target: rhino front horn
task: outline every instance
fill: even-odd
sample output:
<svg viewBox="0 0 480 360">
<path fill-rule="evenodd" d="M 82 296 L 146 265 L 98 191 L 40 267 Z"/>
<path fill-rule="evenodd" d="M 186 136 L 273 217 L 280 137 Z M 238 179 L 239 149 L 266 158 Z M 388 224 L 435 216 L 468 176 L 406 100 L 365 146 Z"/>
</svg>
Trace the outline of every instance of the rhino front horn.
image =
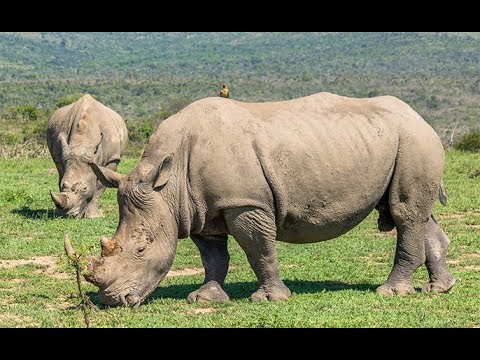
<svg viewBox="0 0 480 360">
<path fill-rule="evenodd" d="M 73 258 L 76 256 L 76 253 L 71 244 L 69 236 L 66 234 L 65 233 L 64 242 L 64 249 L 67 256 L 72 259 Z"/>
<path fill-rule="evenodd" d="M 56 206 L 58 208 L 62 209 L 66 207 L 67 200 L 65 195 L 64 194 L 56 195 L 50 188 L 50 195 L 52 200 Z"/>
</svg>

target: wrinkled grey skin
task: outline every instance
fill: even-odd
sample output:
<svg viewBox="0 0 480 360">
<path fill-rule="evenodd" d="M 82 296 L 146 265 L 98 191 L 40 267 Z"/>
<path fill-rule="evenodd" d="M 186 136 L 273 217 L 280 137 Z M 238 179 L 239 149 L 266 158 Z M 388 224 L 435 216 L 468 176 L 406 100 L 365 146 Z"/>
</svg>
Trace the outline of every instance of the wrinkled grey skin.
<svg viewBox="0 0 480 360">
<path fill-rule="evenodd" d="M 326 93 L 283 102 L 247 103 L 221 98 L 208 98 L 197 101 L 161 123 L 149 142 L 139 164 L 125 176 L 92 163 L 92 168 L 105 186 L 117 187 L 120 218 L 116 232 L 111 240 L 102 239 L 102 257 L 91 261 L 86 279 L 100 288 L 101 302 L 110 305 L 119 304 L 137 306 L 151 293 L 168 272 L 174 259 L 178 239 L 190 236 L 199 249 L 205 270 L 204 284 L 188 296 L 188 302 L 229 300 L 223 288 L 229 262 L 227 235 L 232 235 L 243 249 L 258 280 L 258 289 L 251 295 L 252 300 L 285 300 L 292 294 L 280 279 L 275 242 L 308 243 L 332 239 L 354 228 L 376 208 L 379 212 L 378 228 L 385 232 L 397 227 L 397 245 L 393 268 L 386 282 L 376 290 L 382 295 L 413 294 L 412 274 L 422 263 L 426 265 L 431 280 L 423 288 L 427 291 L 447 292 L 456 281 L 446 267 L 446 256 L 449 240 L 432 217 L 432 208 L 438 196 L 444 168 L 444 151 L 436 133 L 417 113 L 397 98 L 387 96 L 368 99 L 353 99 Z"/>
<path fill-rule="evenodd" d="M 47 130 L 47 144 L 59 174 L 59 195 L 51 191 L 52 201 L 61 212 L 79 218 L 89 218 L 100 217 L 102 213 L 98 206 L 98 201 L 106 188 L 98 180 L 88 164 L 92 161 L 102 166 L 115 170 L 127 143 L 128 135 L 125 123 L 118 113 L 100 103 L 87 94 L 75 102 L 55 111 L 49 119 Z"/>
</svg>

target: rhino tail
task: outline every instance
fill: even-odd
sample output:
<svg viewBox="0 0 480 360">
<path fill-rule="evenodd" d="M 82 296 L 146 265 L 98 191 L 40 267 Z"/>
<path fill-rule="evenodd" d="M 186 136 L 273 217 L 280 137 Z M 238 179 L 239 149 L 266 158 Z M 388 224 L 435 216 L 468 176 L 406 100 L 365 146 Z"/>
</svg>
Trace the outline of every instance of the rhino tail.
<svg viewBox="0 0 480 360">
<path fill-rule="evenodd" d="M 447 192 L 444 184 L 443 179 L 442 180 L 439 187 L 439 200 L 442 205 L 446 206 L 447 204 Z"/>
</svg>

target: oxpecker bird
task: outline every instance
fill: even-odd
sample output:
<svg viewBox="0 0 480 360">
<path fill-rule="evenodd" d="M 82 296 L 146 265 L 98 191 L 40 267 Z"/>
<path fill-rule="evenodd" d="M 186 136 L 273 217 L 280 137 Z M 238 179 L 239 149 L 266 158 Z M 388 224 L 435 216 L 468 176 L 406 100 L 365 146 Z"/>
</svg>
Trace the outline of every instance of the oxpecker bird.
<svg viewBox="0 0 480 360">
<path fill-rule="evenodd" d="M 220 92 L 219 96 L 221 97 L 228 98 L 229 96 L 229 91 L 226 84 L 224 82 L 222 90 Z"/>
</svg>

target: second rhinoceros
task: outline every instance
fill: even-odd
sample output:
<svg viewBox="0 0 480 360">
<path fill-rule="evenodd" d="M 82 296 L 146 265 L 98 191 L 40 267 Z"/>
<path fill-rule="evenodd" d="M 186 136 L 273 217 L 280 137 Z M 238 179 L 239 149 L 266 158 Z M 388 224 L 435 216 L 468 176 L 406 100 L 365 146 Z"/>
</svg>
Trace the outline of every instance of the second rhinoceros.
<svg viewBox="0 0 480 360">
<path fill-rule="evenodd" d="M 366 99 L 347 98 L 325 92 L 289 101 L 258 103 L 247 103 L 221 98 L 208 98 L 196 101 L 161 123 L 150 140 L 139 163 L 125 176 L 105 167 L 90 164 L 105 186 L 118 187 L 119 223 L 113 239 L 102 238 L 102 258 L 91 260 L 85 278 L 100 288 L 100 299 L 104 304 L 137 306 L 153 291 L 169 270 L 174 260 L 178 239 L 190 236 L 199 249 L 205 270 L 205 279 L 199 289 L 188 295 L 188 301 L 221 301 L 230 299 L 223 288 L 229 265 L 226 235 L 232 235 L 245 252 L 258 280 L 258 289 L 251 295 L 252 300 L 285 300 L 292 294 L 280 278 L 275 242 L 308 243 L 332 239 L 352 229 L 377 207 L 380 213 L 379 230 L 397 229 L 397 245 L 393 268 L 386 282 L 376 290 L 385 295 L 414 293 L 411 276 L 420 265 L 426 265 L 431 280 L 423 287 L 427 291 L 447 292 L 456 282 L 446 267 L 446 256 L 449 240 L 432 216 L 432 207 L 439 194 L 445 201 L 442 184 L 445 152 L 435 131 L 409 106 L 395 97 L 386 96 Z"/>
<path fill-rule="evenodd" d="M 66 214 L 80 218 L 89 218 L 102 216 L 98 206 L 98 202 L 105 189 L 102 183 L 98 180 L 88 164 L 92 161 L 111 170 L 116 169 L 128 140 L 128 132 L 124 121 L 119 114 L 97 101 L 88 93 L 75 102 L 56 110 L 49 119 L 47 129 L 47 144 L 59 174 L 59 195 L 50 192 L 52 200 L 58 209 Z"/>
</svg>

